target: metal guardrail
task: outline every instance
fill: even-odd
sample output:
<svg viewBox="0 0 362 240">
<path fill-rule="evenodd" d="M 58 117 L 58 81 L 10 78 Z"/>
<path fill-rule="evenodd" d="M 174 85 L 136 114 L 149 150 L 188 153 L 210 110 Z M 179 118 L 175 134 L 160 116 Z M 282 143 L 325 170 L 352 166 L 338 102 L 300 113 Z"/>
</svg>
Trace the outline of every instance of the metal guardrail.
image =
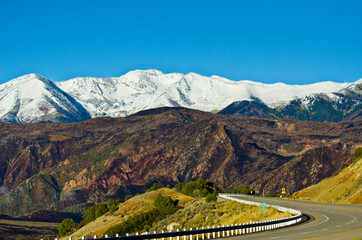
<svg viewBox="0 0 362 240">
<path fill-rule="evenodd" d="M 227 237 L 246 234 L 263 231 L 270 230 L 287 226 L 298 223 L 302 220 L 303 215 L 300 211 L 275 205 L 265 204 L 265 207 L 271 207 L 283 212 L 289 212 L 295 216 L 290 217 L 286 218 L 260 222 L 245 224 L 238 224 L 229 226 L 221 226 L 203 229 L 187 230 L 172 232 L 167 232 L 148 234 L 148 233 L 139 235 L 138 233 L 135 235 L 119 236 L 115 237 L 97 238 L 96 236 L 92 239 L 105 239 L 110 240 L 117 239 L 130 240 L 159 239 L 165 240 L 165 238 L 170 238 L 170 240 L 175 237 L 179 240 L 186 240 L 186 237 L 190 235 L 189 240 L 193 240 L 193 236 L 195 236 L 195 240 L 199 240 L 200 236 L 202 240 L 213 238 Z M 220 197 L 226 199 L 250 205 L 262 206 L 262 203 L 258 202 L 243 200 L 234 197 L 237 196 L 243 196 L 239 194 L 219 194 Z M 180 239 L 181 236 L 184 239 Z"/>
</svg>

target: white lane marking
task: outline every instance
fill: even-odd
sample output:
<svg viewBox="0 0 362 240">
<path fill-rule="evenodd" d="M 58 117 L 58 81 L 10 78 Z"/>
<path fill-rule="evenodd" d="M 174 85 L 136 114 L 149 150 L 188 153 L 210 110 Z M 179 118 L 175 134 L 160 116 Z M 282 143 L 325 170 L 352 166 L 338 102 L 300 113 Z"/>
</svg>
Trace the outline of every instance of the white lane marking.
<svg viewBox="0 0 362 240">
<path fill-rule="evenodd" d="M 328 230 L 328 228 L 324 228 L 326 229 L 322 229 L 324 230 Z"/>
<path fill-rule="evenodd" d="M 286 232 L 295 231 L 297 230 L 309 228 L 317 226 L 326 222 L 329 220 L 329 217 L 323 214 L 319 213 L 317 213 L 325 217 L 326 219 L 324 221 L 314 225 L 303 227 L 294 229 L 284 230 L 283 229 L 283 233 Z"/>
<path fill-rule="evenodd" d="M 268 238 L 271 239 L 279 239 L 281 237 L 271 237 L 273 238 Z"/>
<path fill-rule="evenodd" d="M 303 234 L 308 234 L 310 232 L 303 232 L 305 233 L 300 233 Z"/>
<path fill-rule="evenodd" d="M 335 227 L 340 227 L 340 225 L 339 225 Z"/>
</svg>

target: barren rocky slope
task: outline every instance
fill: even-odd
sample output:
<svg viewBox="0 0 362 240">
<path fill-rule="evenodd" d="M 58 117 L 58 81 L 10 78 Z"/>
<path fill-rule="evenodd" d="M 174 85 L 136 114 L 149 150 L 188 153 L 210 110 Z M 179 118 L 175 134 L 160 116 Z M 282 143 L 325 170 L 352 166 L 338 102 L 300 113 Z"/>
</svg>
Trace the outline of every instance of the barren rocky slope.
<svg viewBox="0 0 362 240">
<path fill-rule="evenodd" d="M 357 145 L 361 145 L 362 121 L 335 123 L 318 123 L 219 115 L 181 108 L 161 108 L 143 112 L 124 118 L 97 118 L 78 123 L 56 124 L 41 123 L 20 125 L 0 123 L 0 183 L 1 187 L 0 210 L 1 214 L 21 215 L 37 210 L 60 210 L 71 205 L 86 202 L 95 202 L 109 197 L 122 198 L 128 193 L 133 193 L 144 190 L 156 181 L 165 184 L 174 184 L 180 181 L 185 182 L 195 180 L 200 177 L 213 179 L 220 187 L 229 188 L 245 185 L 250 185 L 260 191 L 269 192 L 279 192 L 282 186 L 287 188 L 288 194 L 314 184 L 349 165 L 353 160 L 352 152 Z"/>
</svg>

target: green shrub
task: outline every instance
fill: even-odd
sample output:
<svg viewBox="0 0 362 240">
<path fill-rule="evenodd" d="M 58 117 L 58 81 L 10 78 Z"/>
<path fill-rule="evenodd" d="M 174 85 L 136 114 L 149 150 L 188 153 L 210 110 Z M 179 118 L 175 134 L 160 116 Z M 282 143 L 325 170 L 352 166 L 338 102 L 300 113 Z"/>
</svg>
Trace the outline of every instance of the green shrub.
<svg viewBox="0 0 362 240">
<path fill-rule="evenodd" d="M 163 196 L 160 194 L 158 194 L 154 201 L 154 207 L 161 212 L 166 213 L 164 214 L 169 214 L 177 211 L 178 207 L 178 200 L 174 200 L 169 196 Z"/>
<path fill-rule="evenodd" d="M 95 219 L 95 215 L 96 205 L 94 205 L 89 207 L 88 207 L 84 213 L 82 217 L 83 217 L 83 220 L 81 221 L 81 225 L 84 225 L 89 223 Z"/>
<path fill-rule="evenodd" d="M 356 161 L 362 157 L 362 147 L 360 147 L 356 149 L 354 155 L 354 161 Z"/>
<path fill-rule="evenodd" d="M 169 183 L 166 187 L 166 188 L 171 189 L 171 185 Z"/>
<path fill-rule="evenodd" d="M 212 181 L 213 180 L 205 180 L 202 178 L 200 178 L 196 181 L 195 181 L 184 184 L 179 183 L 175 185 L 175 187 L 177 190 L 181 188 L 182 185 L 182 188 L 180 192 L 186 195 L 193 196 L 193 197 L 198 196 L 205 197 L 209 194 L 212 193 L 217 192 L 217 189 L 215 189 L 214 184 Z"/>
<path fill-rule="evenodd" d="M 83 219 L 81 222 L 82 225 L 85 225 L 89 223 L 99 217 L 110 211 L 116 211 L 120 202 L 119 200 L 113 199 L 109 199 L 106 203 L 102 202 L 89 207 L 86 210 L 83 215 Z"/>
<path fill-rule="evenodd" d="M 152 187 L 146 190 L 148 191 L 145 192 L 149 192 L 157 190 L 162 188 L 162 185 L 158 183 L 154 183 Z"/>
<path fill-rule="evenodd" d="M 160 194 L 158 194 L 154 202 L 154 208 L 149 211 L 135 216 L 131 216 L 123 223 L 112 227 L 107 230 L 105 234 L 111 236 L 115 236 L 116 234 L 123 235 L 127 233 L 133 233 L 145 229 L 149 229 L 156 222 L 166 218 L 167 215 L 172 214 L 180 208 L 177 206 L 178 202 L 177 200 L 175 201 L 169 196 L 165 197 Z"/>
<path fill-rule="evenodd" d="M 217 200 L 217 196 L 214 192 L 213 194 L 208 194 L 205 199 L 205 200 L 207 203 L 212 202 L 216 202 Z"/>
<path fill-rule="evenodd" d="M 108 199 L 106 203 L 107 205 L 108 210 L 113 212 L 117 210 L 118 208 L 119 203 L 120 205 L 120 200 L 112 199 Z"/>
<path fill-rule="evenodd" d="M 205 187 L 206 181 L 202 178 L 198 178 L 196 182 L 196 188 L 201 189 Z"/>
<path fill-rule="evenodd" d="M 82 203 L 74 205 L 73 205 L 63 209 L 61 212 L 74 213 L 81 213 L 83 212 L 83 208 L 85 204 L 86 203 Z"/>
<path fill-rule="evenodd" d="M 95 210 L 95 218 L 97 218 L 101 216 L 109 211 L 107 207 L 107 204 L 102 202 L 98 204 L 97 203 Z"/>
<path fill-rule="evenodd" d="M 75 222 L 74 221 L 74 220 L 70 218 L 65 218 L 58 226 L 58 233 L 59 237 L 65 236 L 70 234 L 74 232 L 79 229 L 80 225 Z"/>
<path fill-rule="evenodd" d="M 184 185 L 181 192 L 182 193 L 186 195 L 193 196 L 193 193 L 197 186 L 196 182 L 191 182 L 184 184 Z"/>
<path fill-rule="evenodd" d="M 181 192 L 184 185 L 184 183 L 180 182 L 181 183 L 177 183 L 175 186 L 176 191 Z"/>
</svg>

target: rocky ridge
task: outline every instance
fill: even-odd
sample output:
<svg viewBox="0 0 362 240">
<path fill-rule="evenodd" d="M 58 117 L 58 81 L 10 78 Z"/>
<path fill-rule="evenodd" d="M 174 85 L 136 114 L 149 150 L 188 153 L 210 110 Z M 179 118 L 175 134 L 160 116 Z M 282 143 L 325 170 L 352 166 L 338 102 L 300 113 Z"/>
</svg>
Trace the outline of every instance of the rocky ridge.
<svg viewBox="0 0 362 240">
<path fill-rule="evenodd" d="M 0 183 L 1 187 L 0 214 L 21 215 L 38 210 L 47 210 L 58 211 L 73 205 L 86 202 L 92 203 L 112 197 L 121 199 L 127 194 L 143 191 L 155 182 L 159 182 L 165 185 L 196 180 L 200 177 L 213 179 L 219 186 L 228 189 L 245 185 L 250 185 L 259 191 L 270 193 L 280 192 L 281 186 L 287 188 L 289 194 L 314 184 L 349 165 L 353 158 L 353 149 L 361 144 L 362 122 L 358 121 L 338 123 L 320 123 L 221 115 L 180 108 L 162 108 L 149 110 L 124 118 L 96 118 L 79 123 L 52 124 L 46 123 L 23 124 L 19 125 L 0 123 Z"/>
</svg>

